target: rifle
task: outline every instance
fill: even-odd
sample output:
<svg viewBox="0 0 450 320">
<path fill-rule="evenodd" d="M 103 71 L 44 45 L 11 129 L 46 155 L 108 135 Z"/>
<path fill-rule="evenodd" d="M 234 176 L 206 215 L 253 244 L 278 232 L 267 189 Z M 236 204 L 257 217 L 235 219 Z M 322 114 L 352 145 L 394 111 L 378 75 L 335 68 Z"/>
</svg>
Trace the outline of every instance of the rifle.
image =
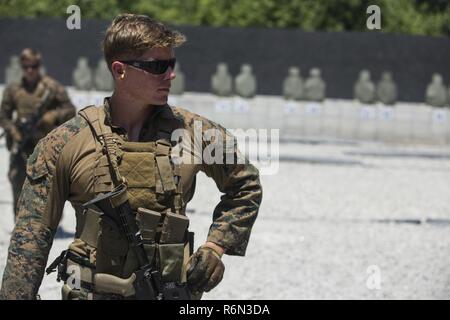
<svg viewBox="0 0 450 320">
<path fill-rule="evenodd" d="M 138 300 L 191 300 L 190 293 L 186 285 L 174 282 L 168 282 L 162 283 L 160 272 L 152 267 L 144 248 L 142 235 L 128 200 L 126 192 L 126 186 L 121 184 L 111 192 L 99 195 L 90 201 L 83 204 L 83 208 L 93 208 L 99 210 L 108 218 L 112 219 L 120 228 L 126 237 L 128 243 L 136 255 L 138 262 L 138 269 L 127 279 L 123 279 L 112 275 L 99 273 L 94 276 L 94 287 L 98 292 L 113 293 L 121 294 L 126 297 L 134 295 Z"/>
<path fill-rule="evenodd" d="M 51 93 L 48 87 L 45 91 L 43 96 L 36 108 L 37 112 L 27 119 L 20 119 L 18 125 L 20 133 L 24 134 L 21 140 L 17 143 L 15 147 L 17 151 L 22 150 L 33 137 L 35 132 L 36 125 L 43 115 L 46 110 L 46 106 L 51 99 L 49 98 Z"/>
</svg>

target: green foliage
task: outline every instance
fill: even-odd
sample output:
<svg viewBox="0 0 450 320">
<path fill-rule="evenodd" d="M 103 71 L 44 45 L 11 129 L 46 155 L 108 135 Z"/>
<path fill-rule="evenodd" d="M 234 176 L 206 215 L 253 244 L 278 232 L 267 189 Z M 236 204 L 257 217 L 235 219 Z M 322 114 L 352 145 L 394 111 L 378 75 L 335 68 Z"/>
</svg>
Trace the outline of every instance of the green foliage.
<svg viewBox="0 0 450 320">
<path fill-rule="evenodd" d="M 0 17 L 67 17 L 66 8 L 73 3 L 81 7 L 82 18 L 111 19 L 120 12 L 128 12 L 146 14 L 164 22 L 172 24 L 185 25 L 252 27 L 298 28 L 309 31 L 319 30 L 324 31 L 339 31 L 343 30 L 360 31 L 366 31 L 367 7 L 372 4 L 379 5 L 381 9 L 382 23 L 382 32 L 392 32 L 421 35 L 450 36 L 450 1 L 446 0 L 57 0 L 0 0 Z"/>
</svg>

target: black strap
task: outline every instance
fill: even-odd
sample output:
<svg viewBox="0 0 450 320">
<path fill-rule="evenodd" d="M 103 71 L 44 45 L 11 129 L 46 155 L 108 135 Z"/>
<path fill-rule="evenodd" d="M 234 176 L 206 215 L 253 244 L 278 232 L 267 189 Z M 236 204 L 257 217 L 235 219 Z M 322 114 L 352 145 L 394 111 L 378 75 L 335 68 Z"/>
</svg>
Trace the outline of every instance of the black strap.
<svg viewBox="0 0 450 320">
<path fill-rule="evenodd" d="M 51 273 L 57 271 L 57 279 L 58 283 L 61 280 L 66 281 L 68 277 L 67 272 L 67 260 L 69 259 L 82 266 L 94 269 L 96 268 L 95 264 L 91 263 L 88 258 L 77 255 L 73 253 L 68 249 L 61 252 L 60 256 L 55 259 L 46 270 L 47 275 Z"/>
<path fill-rule="evenodd" d="M 66 264 L 67 258 L 67 253 L 68 255 L 69 250 L 65 250 L 61 252 L 60 256 L 59 256 L 50 264 L 48 268 L 46 268 L 46 273 L 47 275 L 51 273 L 56 271 L 57 267 L 59 270 L 59 266 L 62 264 Z"/>
</svg>

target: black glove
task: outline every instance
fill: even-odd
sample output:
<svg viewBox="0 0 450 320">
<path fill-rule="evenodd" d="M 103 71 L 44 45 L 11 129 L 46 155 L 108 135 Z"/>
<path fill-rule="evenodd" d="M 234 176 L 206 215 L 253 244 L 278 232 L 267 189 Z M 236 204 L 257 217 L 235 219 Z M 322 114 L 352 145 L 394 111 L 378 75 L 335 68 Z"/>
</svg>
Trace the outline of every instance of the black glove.
<svg viewBox="0 0 450 320">
<path fill-rule="evenodd" d="M 201 246 L 189 259 L 187 263 L 188 267 L 187 272 L 187 283 L 191 292 L 208 292 L 219 284 L 223 277 L 225 266 L 221 260 L 221 256 L 213 249 L 207 246 Z"/>
</svg>

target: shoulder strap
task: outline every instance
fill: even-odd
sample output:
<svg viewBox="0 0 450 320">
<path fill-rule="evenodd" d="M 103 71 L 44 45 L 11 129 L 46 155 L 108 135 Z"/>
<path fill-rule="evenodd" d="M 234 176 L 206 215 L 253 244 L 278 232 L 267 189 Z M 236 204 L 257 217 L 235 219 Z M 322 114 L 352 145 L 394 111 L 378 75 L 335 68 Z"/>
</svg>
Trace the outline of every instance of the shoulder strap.
<svg viewBox="0 0 450 320">
<path fill-rule="evenodd" d="M 179 214 L 184 206 L 182 194 L 181 171 L 181 165 L 171 160 L 171 151 L 174 146 L 174 142 L 171 141 L 171 135 L 174 130 L 181 127 L 180 119 L 174 114 L 173 109 L 167 105 L 162 109 L 158 119 L 157 128 L 156 155 L 156 162 L 161 178 L 161 182 L 157 182 L 156 190 L 160 193 L 166 191 L 174 193 L 174 208 L 176 213 Z"/>
<path fill-rule="evenodd" d="M 156 193 L 164 193 L 168 192 L 173 194 L 173 204 L 175 212 L 179 214 L 184 205 L 182 195 L 181 172 L 180 164 L 174 163 L 171 159 L 171 155 L 172 145 L 165 139 L 160 139 L 156 141 L 156 149 L 155 156 L 157 168 L 160 177 L 157 181 L 156 188 Z"/>
<path fill-rule="evenodd" d="M 94 132 L 97 138 L 103 135 L 104 133 L 111 132 L 111 128 L 104 124 L 105 118 L 105 112 L 101 106 L 97 107 L 93 105 L 91 105 L 82 109 L 77 113 L 81 116 L 87 121 Z"/>
<path fill-rule="evenodd" d="M 99 141 L 105 151 L 109 163 L 111 167 L 113 172 L 112 176 L 113 184 L 116 187 L 124 182 L 124 180 L 120 174 L 118 167 L 117 159 L 118 149 L 116 141 L 112 133 L 111 127 L 106 125 L 105 122 L 106 115 L 103 107 L 98 107 L 91 105 L 80 110 L 79 113 L 89 124 L 96 137 Z"/>
</svg>

